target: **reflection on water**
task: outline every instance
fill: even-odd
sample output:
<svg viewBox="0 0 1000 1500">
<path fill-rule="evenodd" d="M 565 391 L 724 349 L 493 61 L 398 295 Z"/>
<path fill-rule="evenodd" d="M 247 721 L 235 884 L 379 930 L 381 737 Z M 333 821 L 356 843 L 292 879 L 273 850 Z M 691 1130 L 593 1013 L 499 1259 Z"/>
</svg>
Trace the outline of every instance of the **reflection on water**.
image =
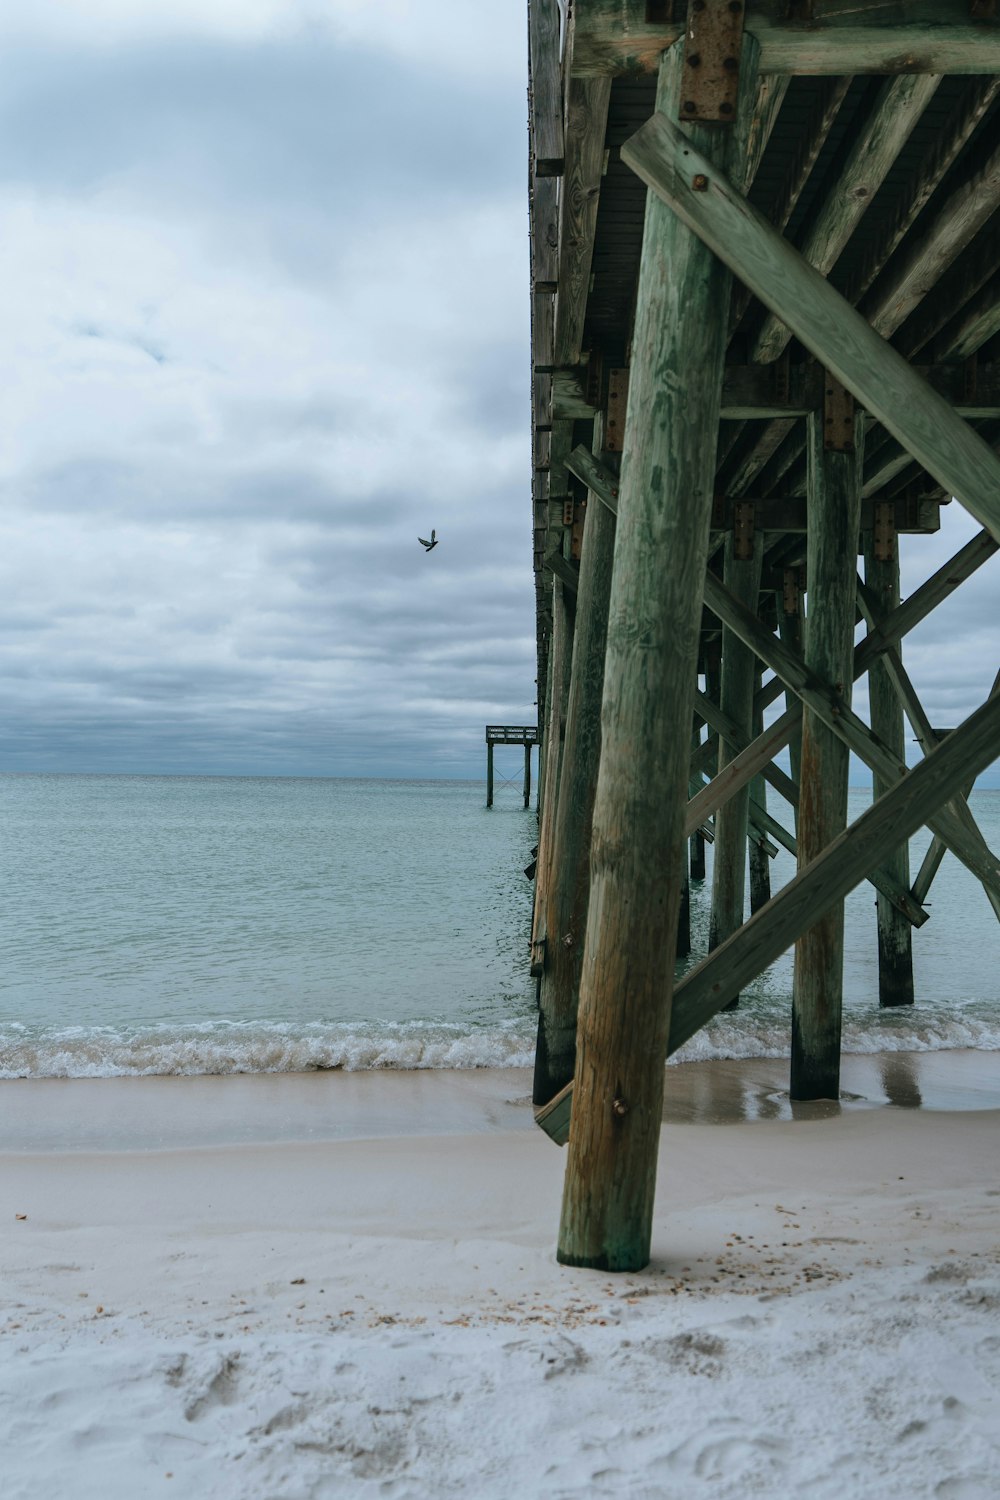
<svg viewBox="0 0 1000 1500">
<path fill-rule="evenodd" d="M 920 1108 L 924 1102 L 918 1080 L 915 1059 L 908 1054 L 887 1054 L 879 1059 L 880 1073 L 885 1094 L 890 1104 L 904 1108 Z"/>
<path fill-rule="evenodd" d="M 668 1123 L 735 1123 L 770 1120 L 814 1121 L 835 1117 L 847 1109 L 886 1107 L 932 1110 L 1000 1109 L 1000 1053 L 945 1051 L 845 1056 L 842 1061 L 840 1100 L 792 1101 L 788 1093 L 788 1060 L 763 1058 L 701 1061 L 680 1064 L 667 1068 L 663 1118 Z"/>
</svg>

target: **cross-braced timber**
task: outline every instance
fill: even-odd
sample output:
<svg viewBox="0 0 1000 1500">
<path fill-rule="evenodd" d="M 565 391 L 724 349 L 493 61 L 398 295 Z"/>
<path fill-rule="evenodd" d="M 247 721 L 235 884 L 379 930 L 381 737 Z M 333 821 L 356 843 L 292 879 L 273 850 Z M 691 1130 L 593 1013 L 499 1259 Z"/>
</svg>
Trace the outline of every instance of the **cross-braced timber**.
<svg viewBox="0 0 1000 1500">
<path fill-rule="evenodd" d="M 977 828 L 966 797 L 973 779 L 994 757 L 1000 720 L 993 662 L 983 663 L 983 705 L 957 728 L 935 729 L 902 662 L 903 639 L 1000 550 L 1000 17 L 968 0 L 807 0 L 790 8 L 784 0 L 530 1 L 533 522 L 542 761 L 533 961 L 541 998 L 534 1095 L 539 1124 L 569 1148 L 558 1256 L 567 1263 L 632 1270 L 647 1260 L 665 1059 L 792 943 L 797 953 L 790 1009 L 793 1097 L 838 1096 L 844 894 L 863 879 L 876 886 L 880 1004 L 920 1004 L 911 966 L 935 873 L 947 849 L 975 873 L 1000 918 L 1000 864 Z M 899 539 L 916 554 L 954 497 L 984 529 L 902 601 L 899 593 Z M 675 986 L 674 955 L 685 950 L 689 878 L 705 879 L 704 845 L 714 846 L 712 952 Z M 848 828 L 845 781 L 851 751 L 874 771 L 875 804 Z M 798 874 L 769 898 L 768 857 L 779 846 L 796 855 Z M 922 825 L 934 835 L 920 870 L 910 872 L 905 840 Z M 870 723 L 851 707 L 851 684 L 867 676 Z M 791 804 L 792 828 L 767 805 L 767 787 Z M 923 759 L 906 769 L 907 723 Z M 752 917 L 743 921 L 748 848 Z M 788 747 L 791 773 L 774 761 Z"/>
</svg>

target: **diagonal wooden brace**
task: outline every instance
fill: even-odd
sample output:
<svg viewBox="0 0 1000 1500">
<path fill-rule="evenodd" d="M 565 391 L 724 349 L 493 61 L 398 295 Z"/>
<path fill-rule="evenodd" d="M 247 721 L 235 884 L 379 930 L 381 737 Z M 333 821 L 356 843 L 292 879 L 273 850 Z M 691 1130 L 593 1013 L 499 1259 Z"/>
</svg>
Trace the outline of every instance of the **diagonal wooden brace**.
<svg viewBox="0 0 1000 1500">
<path fill-rule="evenodd" d="M 907 919 L 914 926 L 919 927 L 928 920 L 929 914 L 911 892 L 887 870 L 880 868 L 872 872 L 868 878 L 873 886 L 885 896 Z M 747 748 L 747 737 L 731 722 L 722 723 L 723 717 L 715 706 L 698 693 L 696 703 L 706 719 L 711 714 L 718 721 L 715 725 L 725 736 L 739 753 Z M 799 792 L 793 780 L 770 761 L 762 769 L 762 773 L 792 806 L 798 806 Z M 796 852 L 794 841 L 790 844 L 779 836 L 779 840 L 789 852 Z M 688 821 L 694 804 L 693 798 L 688 805 Z M 723 773 L 715 780 L 721 780 Z"/>
<path fill-rule="evenodd" d="M 890 785 L 910 774 L 882 741 L 850 708 L 835 688 L 821 680 L 796 654 L 774 636 L 708 572 L 705 584 L 705 603 L 770 667 L 816 716 L 834 732 L 866 764 Z M 934 811 L 927 824 L 986 887 L 1000 895 L 1000 860 L 978 845 L 955 815 L 945 806 Z"/>
<path fill-rule="evenodd" d="M 1000 461 L 990 448 L 869 324 L 849 303 L 743 196 L 722 171 L 701 155 L 681 128 L 658 111 L 621 147 L 621 158 L 854 395 L 916 459 L 1000 541 Z"/>
<path fill-rule="evenodd" d="M 880 626 L 868 634 L 856 647 L 852 679 L 857 680 L 886 649 L 911 630 L 998 551 L 998 543 L 984 530 L 973 538 L 883 620 Z M 802 718 L 802 708 L 794 707 L 777 719 L 750 745 L 727 765 L 724 772 L 705 788 L 689 806 L 688 818 L 703 822 L 725 798 L 754 776 L 789 743 Z M 777 675 L 756 695 L 755 708 L 762 711 L 782 693 L 784 684 Z"/>
<path fill-rule="evenodd" d="M 1000 694 L 972 714 L 916 768 L 896 784 L 739 929 L 679 982 L 673 994 L 667 1052 L 671 1055 L 713 1017 L 731 996 L 782 954 L 835 903 L 843 900 L 877 862 L 885 848 L 906 841 L 970 780 L 994 761 L 1000 736 Z M 572 1083 L 535 1114 L 536 1122 L 560 1145 L 568 1139 L 573 1089 Z"/>
</svg>

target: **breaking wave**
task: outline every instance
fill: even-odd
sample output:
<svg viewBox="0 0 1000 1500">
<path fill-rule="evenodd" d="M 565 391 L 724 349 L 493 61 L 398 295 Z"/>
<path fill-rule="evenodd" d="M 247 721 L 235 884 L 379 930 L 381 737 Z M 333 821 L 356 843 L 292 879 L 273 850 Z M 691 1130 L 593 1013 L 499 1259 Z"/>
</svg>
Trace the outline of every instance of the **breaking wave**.
<svg viewBox="0 0 1000 1500">
<path fill-rule="evenodd" d="M 0 1078 L 49 1077 L 180 1076 L 291 1072 L 530 1067 L 533 1062 L 535 1026 L 532 1016 L 475 1028 L 437 1022 L 312 1023 L 292 1029 L 287 1023 L 218 1021 L 182 1027 L 163 1025 L 141 1029 L 93 1028 L 33 1029 L 13 1023 L 0 1029 Z M 985 1006 L 968 1006 L 957 1012 L 863 1013 L 845 1014 L 844 1052 L 869 1054 L 957 1049 L 1000 1050 L 1000 1020 Z M 789 1048 L 788 1022 L 776 1014 L 757 1015 L 750 1009 L 716 1018 L 680 1050 L 670 1062 L 786 1056 Z"/>
</svg>

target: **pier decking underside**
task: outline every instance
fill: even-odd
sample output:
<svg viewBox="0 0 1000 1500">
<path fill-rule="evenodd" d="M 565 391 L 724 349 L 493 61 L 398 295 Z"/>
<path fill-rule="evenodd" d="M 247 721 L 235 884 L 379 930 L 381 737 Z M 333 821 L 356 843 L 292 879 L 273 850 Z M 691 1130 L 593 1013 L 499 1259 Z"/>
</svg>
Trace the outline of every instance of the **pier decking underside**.
<svg viewBox="0 0 1000 1500">
<path fill-rule="evenodd" d="M 927 894 L 946 849 L 974 871 L 1000 917 L 1000 864 L 978 832 L 964 796 L 1000 744 L 1000 704 L 989 663 L 981 707 L 962 726 L 931 724 L 903 665 L 903 639 L 1000 548 L 1000 26 L 991 3 L 754 3 L 572 4 L 530 0 L 534 564 L 537 596 L 541 824 L 531 956 L 541 995 L 535 1100 L 541 1124 L 570 1147 L 559 1254 L 566 1262 L 632 1269 L 646 1258 L 665 1058 L 793 943 L 792 1097 L 835 1097 L 839 1089 L 844 894 L 865 878 L 877 889 L 881 1004 L 913 1004 L 912 933 L 928 919 Z M 938 532 L 942 505 L 958 502 L 979 521 L 980 533 L 901 602 L 898 540 Z M 673 959 L 688 951 L 687 883 L 705 876 L 704 840 L 714 841 L 711 953 L 674 987 Z M 877 800 L 862 820 L 846 826 L 847 773 L 851 752 L 872 769 Z M 798 875 L 772 898 L 768 862 L 779 845 L 797 855 Z M 926 824 L 934 837 L 922 869 L 910 871 L 905 840 Z M 851 709 L 851 682 L 868 677 L 869 719 Z M 795 810 L 787 827 L 766 806 L 769 785 Z M 906 772 L 905 740 L 917 740 L 923 761 Z M 791 773 L 775 761 L 788 746 Z"/>
</svg>

